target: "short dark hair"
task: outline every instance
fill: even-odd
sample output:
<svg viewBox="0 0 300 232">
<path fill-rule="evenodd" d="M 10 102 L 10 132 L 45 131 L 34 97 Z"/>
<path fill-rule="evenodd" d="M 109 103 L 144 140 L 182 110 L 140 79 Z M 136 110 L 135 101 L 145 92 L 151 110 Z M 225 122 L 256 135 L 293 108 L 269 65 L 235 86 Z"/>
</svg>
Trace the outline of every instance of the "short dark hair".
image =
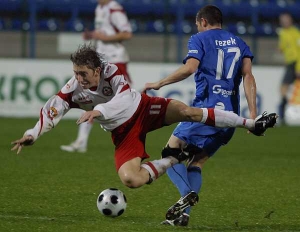
<svg viewBox="0 0 300 232">
<path fill-rule="evenodd" d="M 207 20 L 207 21 L 210 25 L 223 24 L 223 16 L 221 10 L 217 7 L 213 5 L 207 5 L 199 10 L 196 17 L 196 20 L 200 22 L 200 19 L 203 18 Z"/>
<path fill-rule="evenodd" d="M 85 45 L 80 45 L 76 51 L 72 54 L 71 53 L 70 59 L 73 63 L 74 64 L 78 66 L 86 66 L 90 69 L 94 70 L 99 67 L 103 69 L 107 62 L 104 57 L 104 55 L 97 52 L 95 47 L 90 44 L 83 44 Z"/>
</svg>

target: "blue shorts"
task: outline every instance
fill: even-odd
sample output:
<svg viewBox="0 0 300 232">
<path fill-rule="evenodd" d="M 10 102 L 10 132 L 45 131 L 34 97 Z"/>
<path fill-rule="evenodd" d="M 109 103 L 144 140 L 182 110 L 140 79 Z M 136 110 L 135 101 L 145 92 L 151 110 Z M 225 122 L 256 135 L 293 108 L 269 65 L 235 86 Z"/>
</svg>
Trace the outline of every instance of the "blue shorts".
<svg viewBox="0 0 300 232">
<path fill-rule="evenodd" d="M 211 156 L 222 146 L 228 143 L 232 137 L 235 131 L 235 128 L 217 128 L 206 125 L 201 123 L 189 122 L 182 122 L 178 124 L 173 133 L 173 135 L 184 141 L 188 144 L 192 144 L 200 148 L 204 149 L 207 154 Z"/>
</svg>

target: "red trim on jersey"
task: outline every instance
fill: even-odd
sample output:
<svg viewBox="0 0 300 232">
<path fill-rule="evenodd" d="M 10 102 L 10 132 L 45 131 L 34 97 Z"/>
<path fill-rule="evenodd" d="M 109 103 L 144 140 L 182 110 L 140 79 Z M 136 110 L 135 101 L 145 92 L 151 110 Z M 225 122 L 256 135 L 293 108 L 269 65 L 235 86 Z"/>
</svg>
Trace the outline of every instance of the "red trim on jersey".
<svg viewBox="0 0 300 232">
<path fill-rule="evenodd" d="M 126 12 L 122 9 L 110 9 L 110 15 L 116 12 L 120 12 L 124 14 L 126 14 Z M 111 18 L 110 19 L 110 23 L 117 34 L 118 33 L 120 32 L 118 28 L 113 24 Z"/>
<path fill-rule="evenodd" d="M 57 93 L 57 97 L 58 96 L 62 99 L 70 104 L 71 104 L 72 94 L 70 93 L 65 94 L 60 91 Z"/>
<path fill-rule="evenodd" d="M 72 101 L 73 92 L 65 94 L 60 91 L 57 93 L 57 97 L 58 96 L 69 104 L 70 108 L 80 108 L 78 104 Z"/>
<path fill-rule="evenodd" d="M 39 136 L 42 130 L 43 126 L 43 117 L 42 110 L 44 109 L 41 109 L 40 112 L 40 117 L 41 125 L 40 129 L 38 133 L 38 137 Z"/>
<path fill-rule="evenodd" d="M 116 73 L 114 73 L 110 76 L 104 79 L 106 81 L 110 82 L 113 78 L 114 77 L 118 75 L 122 75 L 122 72 L 118 69 L 114 72 Z"/>
<path fill-rule="evenodd" d="M 127 63 L 113 63 L 116 65 L 123 75 L 126 81 L 130 84 L 132 83 L 132 81 L 127 71 Z"/>
<path fill-rule="evenodd" d="M 119 12 L 124 13 L 125 15 L 125 11 L 122 9 L 110 9 L 110 16 L 112 13 Z M 111 18 L 110 19 L 110 23 L 117 34 L 118 33 L 120 32 L 118 28 L 113 24 Z"/>
<path fill-rule="evenodd" d="M 127 84 L 123 86 L 120 92 L 121 94 L 123 91 L 127 91 L 125 90 L 130 89 L 130 86 Z"/>
<path fill-rule="evenodd" d="M 123 9 L 110 9 L 110 12 L 111 14 L 115 12 L 121 12 L 125 14 L 125 10 Z"/>
<path fill-rule="evenodd" d="M 246 121 L 246 119 L 243 120 L 243 124 L 245 127 Z"/>
<path fill-rule="evenodd" d="M 206 109 L 208 110 L 208 116 L 205 122 L 206 125 L 215 126 L 215 117 L 214 110 L 215 109 L 211 108 Z"/>
<path fill-rule="evenodd" d="M 114 27 L 116 26 L 112 24 L 112 21 L 111 24 L 113 28 L 114 29 L 116 34 L 120 32 L 117 28 L 118 27 Z M 121 43 L 120 40 L 119 43 Z"/>
<path fill-rule="evenodd" d="M 159 176 L 159 174 L 157 170 L 151 162 L 146 162 L 145 164 L 149 166 L 151 168 L 155 175 L 155 179 L 157 179 Z"/>
</svg>

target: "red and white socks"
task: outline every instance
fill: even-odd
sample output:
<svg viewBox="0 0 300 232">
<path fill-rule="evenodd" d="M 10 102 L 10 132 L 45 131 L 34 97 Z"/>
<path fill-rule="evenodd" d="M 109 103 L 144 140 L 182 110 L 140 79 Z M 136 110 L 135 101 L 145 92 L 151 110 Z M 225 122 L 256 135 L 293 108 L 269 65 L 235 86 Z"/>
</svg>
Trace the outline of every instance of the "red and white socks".
<svg viewBox="0 0 300 232">
<path fill-rule="evenodd" d="M 150 179 L 149 183 L 150 183 L 154 180 L 155 180 L 163 174 L 165 173 L 168 168 L 178 163 L 178 160 L 175 158 L 171 156 L 168 156 L 168 157 L 157 160 L 150 161 L 145 163 L 141 164 L 141 167 L 146 169 L 149 173 Z"/>
<path fill-rule="evenodd" d="M 207 125 L 213 126 L 221 128 L 236 127 L 241 127 L 249 129 L 253 129 L 255 125 L 255 121 L 252 119 L 246 119 L 242 117 L 241 117 L 234 113 L 229 111 L 225 111 L 217 109 L 211 108 L 202 108 L 203 112 L 203 116 L 201 122 Z"/>
</svg>

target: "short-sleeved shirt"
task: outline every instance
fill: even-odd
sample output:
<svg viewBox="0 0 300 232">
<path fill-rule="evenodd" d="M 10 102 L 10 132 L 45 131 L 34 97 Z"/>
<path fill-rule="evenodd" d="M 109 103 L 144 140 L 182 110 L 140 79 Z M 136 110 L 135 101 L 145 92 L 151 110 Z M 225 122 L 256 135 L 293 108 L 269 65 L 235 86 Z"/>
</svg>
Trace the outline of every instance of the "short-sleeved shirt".
<svg viewBox="0 0 300 232">
<path fill-rule="evenodd" d="M 300 33 L 299 29 L 293 26 L 289 28 L 282 28 L 279 32 L 279 48 L 282 52 L 283 53 L 286 64 L 290 64 L 296 62 L 300 59 L 300 54 L 299 56 L 300 50 Z"/>
<path fill-rule="evenodd" d="M 95 30 L 106 34 L 107 35 L 114 35 L 119 32 L 132 32 L 131 25 L 125 12 L 123 8 L 118 2 L 114 1 L 110 1 L 109 3 L 102 6 L 98 5 L 95 10 Z M 105 54 L 107 60 L 111 63 L 127 63 L 129 60 L 129 56 L 124 46 L 121 42 L 104 42 L 100 40 L 97 40 L 97 52 Z"/>
<path fill-rule="evenodd" d="M 242 78 L 241 70 L 244 58 L 248 58 L 253 59 L 253 55 L 250 50 L 248 45 L 240 38 L 231 33 L 221 29 L 213 29 L 192 35 L 188 43 L 188 53 L 183 62 L 184 63 L 190 58 L 194 58 L 200 61 L 199 67 L 195 74 L 194 78 L 196 86 L 196 96 L 191 106 L 202 108 L 217 108 L 227 111 L 231 111 L 237 114 L 240 114 L 240 93 L 239 88 Z M 203 124 L 203 128 L 197 127 L 202 135 L 207 135 L 214 134 L 221 130 L 220 128 L 211 127 Z M 181 123 L 183 126 L 185 123 Z"/>
</svg>

